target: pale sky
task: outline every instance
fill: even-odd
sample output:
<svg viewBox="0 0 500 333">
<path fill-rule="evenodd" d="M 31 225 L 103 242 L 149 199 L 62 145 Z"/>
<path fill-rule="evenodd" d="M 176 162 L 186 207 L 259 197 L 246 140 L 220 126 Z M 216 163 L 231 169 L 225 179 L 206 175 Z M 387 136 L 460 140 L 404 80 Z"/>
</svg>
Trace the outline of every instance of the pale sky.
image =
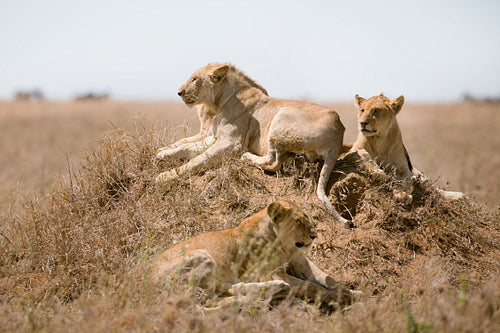
<svg viewBox="0 0 500 333">
<path fill-rule="evenodd" d="M 231 62 L 265 87 L 273 97 L 334 101 L 351 101 L 356 93 L 367 97 L 383 92 L 391 98 L 404 94 L 408 102 L 452 101 L 460 99 L 464 91 L 479 96 L 500 96 L 500 0 L 414 1 L 292 1 L 179 0 L 147 1 L 0 0 L 0 99 L 10 99 L 16 90 L 40 88 L 49 99 L 71 99 L 78 93 L 108 91 L 114 99 L 135 100 L 180 100 L 176 95 L 177 89 L 195 70 L 211 62 Z"/>
</svg>

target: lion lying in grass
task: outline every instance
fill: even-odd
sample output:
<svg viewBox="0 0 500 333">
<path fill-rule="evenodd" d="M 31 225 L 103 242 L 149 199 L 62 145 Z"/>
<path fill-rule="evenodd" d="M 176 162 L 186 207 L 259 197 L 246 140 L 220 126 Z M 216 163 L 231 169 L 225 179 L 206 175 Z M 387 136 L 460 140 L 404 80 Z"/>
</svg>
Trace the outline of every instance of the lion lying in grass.
<svg viewBox="0 0 500 333">
<path fill-rule="evenodd" d="M 155 259 L 153 269 L 155 281 L 169 281 L 174 276 L 185 278 L 195 287 L 212 290 L 219 294 L 236 295 L 223 300 L 223 305 L 237 300 L 238 304 L 262 301 L 276 302 L 288 296 L 296 296 L 318 301 L 323 304 L 336 304 L 342 306 L 350 303 L 355 292 L 347 290 L 306 258 L 304 254 L 311 245 L 317 235 L 308 217 L 298 205 L 288 201 L 277 201 L 245 220 L 236 228 L 217 231 L 199 235 L 177 244 L 164 252 Z"/>
<path fill-rule="evenodd" d="M 413 167 L 408 153 L 403 143 L 402 136 L 396 117 L 403 105 L 405 96 L 401 96 L 391 101 L 390 99 L 381 94 L 380 95 L 365 99 L 357 95 L 355 97 L 355 102 L 359 110 L 358 115 L 358 119 L 359 133 L 357 139 L 351 148 L 351 152 L 357 151 L 362 153 L 367 152 L 377 163 L 383 169 L 393 170 L 400 186 L 394 192 L 394 196 L 397 201 L 407 204 L 412 203 L 413 179 L 417 177 L 425 181 L 425 176 L 419 171 Z M 447 191 L 436 189 L 445 198 L 453 200 L 464 198 L 465 194 L 458 192 Z M 375 173 L 381 170 L 374 170 Z"/>
<path fill-rule="evenodd" d="M 186 146 L 183 152 L 177 151 L 177 156 L 196 155 L 190 161 L 178 168 L 161 173 L 156 180 L 160 184 L 175 178 L 179 175 L 203 169 L 217 158 L 229 152 L 240 150 L 247 151 L 242 156 L 255 165 L 267 171 L 278 171 L 284 157 L 291 153 L 305 153 L 309 160 L 324 159 L 317 187 L 317 195 L 336 219 L 349 225 L 349 221 L 340 216 L 334 208 L 326 195 L 327 183 L 338 156 L 342 149 L 344 128 L 337 113 L 329 108 L 306 102 L 270 98 L 264 89 L 231 64 L 212 63 L 195 72 L 179 90 L 178 94 L 188 106 L 205 105 L 216 111 L 211 126 L 210 140 L 198 145 L 193 149 Z M 164 150 L 158 153 L 157 157 L 174 156 Z"/>
</svg>

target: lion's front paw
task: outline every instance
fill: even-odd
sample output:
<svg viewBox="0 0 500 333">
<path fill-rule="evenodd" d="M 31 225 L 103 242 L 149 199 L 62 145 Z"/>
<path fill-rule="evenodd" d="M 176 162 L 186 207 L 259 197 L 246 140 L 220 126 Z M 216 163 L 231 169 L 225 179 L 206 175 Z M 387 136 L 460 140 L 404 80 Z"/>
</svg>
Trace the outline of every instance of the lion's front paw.
<svg viewBox="0 0 500 333">
<path fill-rule="evenodd" d="M 393 192 L 393 196 L 396 201 L 397 202 L 406 205 L 408 205 L 412 203 L 412 195 L 404 191 L 395 189 Z"/>
<path fill-rule="evenodd" d="M 172 155 L 173 151 L 174 150 L 168 147 L 164 147 L 160 149 L 159 149 L 156 155 L 156 158 L 160 160 L 164 159 Z"/>
<path fill-rule="evenodd" d="M 179 176 L 175 170 L 176 169 L 171 169 L 173 170 L 166 171 L 159 174 L 156 178 L 156 183 L 159 184 L 164 184 L 172 180 L 180 178 L 179 177 Z"/>
<path fill-rule="evenodd" d="M 468 199 L 468 196 L 462 192 L 446 191 L 439 189 L 438 190 L 438 191 L 442 197 L 448 200 L 453 201 L 459 200 L 462 199 Z"/>
<path fill-rule="evenodd" d="M 241 155 L 241 160 L 246 161 L 253 161 L 253 154 L 249 152 L 247 152 Z"/>
<path fill-rule="evenodd" d="M 229 291 L 233 295 L 240 295 L 250 296 L 254 298 L 265 299 L 269 298 L 274 301 L 282 300 L 282 299 L 286 298 L 290 290 L 290 285 L 284 281 L 280 280 L 274 280 L 270 281 L 253 283 L 239 283 L 233 284 Z"/>
</svg>

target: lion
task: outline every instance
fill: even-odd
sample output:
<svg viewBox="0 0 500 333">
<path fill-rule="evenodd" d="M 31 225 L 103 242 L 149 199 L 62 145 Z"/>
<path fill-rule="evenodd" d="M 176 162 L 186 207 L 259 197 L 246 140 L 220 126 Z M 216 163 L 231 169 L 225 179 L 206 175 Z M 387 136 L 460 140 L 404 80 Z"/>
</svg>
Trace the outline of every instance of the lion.
<svg viewBox="0 0 500 333">
<path fill-rule="evenodd" d="M 200 104 L 193 106 L 196 108 L 200 124 L 200 129 L 197 135 L 190 137 L 184 138 L 168 146 L 159 149 L 156 157 L 159 159 L 164 159 L 170 157 L 180 159 L 189 159 L 200 154 L 215 141 L 212 125 L 216 113 L 216 109 L 213 105 L 207 104 Z M 261 86 L 249 78 L 246 77 L 248 84 L 257 89 L 261 90 L 263 94 L 268 95 L 268 92 Z"/>
<path fill-rule="evenodd" d="M 326 192 L 329 177 L 335 165 L 337 158 L 343 147 L 343 137 L 345 129 L 337 113 L 333 110 L 316 104 L 300 101 L 277 99 L 268 96 L 263 88 L 231 64 L 213 63 L 198 69 L 180 88 L 178 94 L 188 106 L 208 105 L 215 110 L 215 116 L 211 124 L 213 140 L 196 151 L 198 154 L 185 164 L 175 169 L 161 173 L 155 180 L 159 183 L 164 183 L 183 174 L 199 170 L 205 167 L 223 154 L 241 150 L 246 151 L 241 157 L 266 171 L 273 172 L 279 170 L 284 157 L 292 153 L 304 153 L 311 162 L 321 157 L 324 161 L 317 186 L 317 195 L 329 211 L 339 221 L 348 226 L 352 223 L 343 218 L 334 208 L 328 198 Z"/>
<path fill-rule="evenodd" d="M 353 299 L 359 296 L 361 292 L 348 290 L 306 258 L 305 253 L 310 247 L 317 234 L 309 218 L 298 204 L 281 200 L 272 203 L 254 215 L 244 219 L 238 227 L 202 234 L 181 242 L 161 253 L 153 262 L 153 279 L 158 283 L 171 281 L 172 276 L 183 277 L 193 282 L 195 287 L 212 290 L 221 295 L 230 295 L 223 301 L 224 305 L 235 300 L 234 294 L 243 302 L 257 302 L 259 298 L 264 298 L 271 302 L 277 302 L 287 297 L 299 297 L 319 301 L 322 305 L 335 303 L 340 306 L 350 304 Z"/>
<path fill-rule="evenodd" d="M 419 171 L 413 167 L 408 153 L 403 143 L 402 136 L 396 117 L 402 108 L 404 101 L 404 96 L 402 95 L 392 101 L 381 93 L 380 95 L 365 99 L 356 94 L 355 98 L 355 102 L 358 108 L 358 125 L 359 131 L 358 136 L 351 149 L 351 152 L 355 151 L 363 153 L 368 153 L 372 159 L 374 159 L 380 168 L 394 171 L 400 187 L 395 189 L 394 196 L 397 201 L 407 204 L 412 202 L 413 181 L 416 179 L 426 180 L 425 176 Z M 465 197 L 465 193 L 448 191 L 436 189 L 442 196 L 448 199 L 457 200 Z"/>
</svg>

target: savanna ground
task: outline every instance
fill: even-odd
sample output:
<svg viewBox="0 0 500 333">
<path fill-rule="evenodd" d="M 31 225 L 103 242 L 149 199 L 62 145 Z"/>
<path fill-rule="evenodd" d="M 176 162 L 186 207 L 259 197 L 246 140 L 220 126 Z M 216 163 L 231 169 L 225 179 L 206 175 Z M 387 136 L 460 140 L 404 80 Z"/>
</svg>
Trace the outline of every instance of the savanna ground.
<svg viewBox="0 0 500 333">
<path fill-rule="evenodd" d="M 276 174 L 266 174 L 230 155 L 206 172 L 188 176 L 161 188 L 154 185 L 153 179 L 160 171 L 181 163 L 173 160 L 160 163 L 154 161 L 155 149 L 198 129 L 195 112 L 180 104 L 95 102 L 67 103 L 19 103 L 0 103 L 0 330 L 9 331 L 235 331 L 325 331 L 370 332 L 391 331 L 496 332 L 500 330 L 500 125 L 500 106 L 483 104 L 405 105 L 398 118 L 413 164 L 439 186 L 466 192 L 472 199 L 455 203 L 444 202 L 425 184 L 417 188 L 416 199 L 410 208 L 396 204 L 390 196 L 390 182 L 361 174 L 342 190 L 357 199 L 351 208 L 356 228 L 348 230 L 335 223 L 314 195 L 319 166 L 299 157 Z M 176 242 L 199 233 L 236 226 L 243 219 L 277 198 L 291 199 L 301 203 L 318 227 L 319 235 L 309 257 L 335 278 L 365 293 L 360 301 L 341 311 L 326 314 L 314 304 L 304 301 L 283 304 L 271 309 L 260 307 L 204 312 L 184 286 L 173 284 L 162 289 L 148 281 L 148 264 L 155 255 Z M 347 129 L 345 141 L 352 142 L 356 137 L 355 110 L 352 104 L 334 105 Z"/>
</svg>

